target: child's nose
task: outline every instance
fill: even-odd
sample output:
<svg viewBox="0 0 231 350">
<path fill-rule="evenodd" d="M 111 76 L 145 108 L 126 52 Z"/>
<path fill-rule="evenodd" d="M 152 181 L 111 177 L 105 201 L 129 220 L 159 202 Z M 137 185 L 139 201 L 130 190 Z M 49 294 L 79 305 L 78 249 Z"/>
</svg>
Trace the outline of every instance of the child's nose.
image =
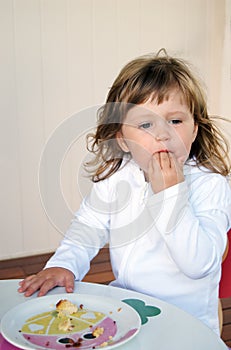
<svg viewBox="0 0 231 350">
<path fill-rule="evenodd" d="M 168 124 L 164 121 L 162 120 L 157 123 L 154 131 L 154 138 L 158 141 L 165 141 L 169 139 L 170 138 L 170 134 L 168 128 Z"/>
<path fill-rule="evenodd" d="M 155 135 L 155 139 L 158 141 L 165 141 L 169 139 L 169 134 L 166 132 L 161 132 Z"/>
</svg>

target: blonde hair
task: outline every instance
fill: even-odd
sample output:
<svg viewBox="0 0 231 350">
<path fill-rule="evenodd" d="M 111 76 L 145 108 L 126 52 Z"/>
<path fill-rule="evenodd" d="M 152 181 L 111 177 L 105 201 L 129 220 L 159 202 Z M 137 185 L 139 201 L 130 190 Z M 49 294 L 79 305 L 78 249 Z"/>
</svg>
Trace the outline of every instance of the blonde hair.
<svg viewBox="0 0 231 350">
<path fill-rule="evenodd" d="M 129 62 L 121 71 L 111 87 L 107 97 L 105 105 L 100 108 L 98 112 L 98 123 L 96 133 L 88 135 L 88 150 L 93 153 L 95 157 L 91 162 L 87 163 L 88 167 L 95 167 L 92 173 L 92 180 L 95 182 L 102 180 L 110 176 L 120 168 L 124 154 L 116 140 L 116 134 L 121 128 L 124 116 L 129 109 L 136 104 L 145 103 L 151 96 L 159 104 L 168 97 L 169 92 L 176 87 L 181 91 L 198 127 L 198 133 L 196 138 L 192 145 L 189 158 L 194 158 L 198 167 L 202 166 L 214 172 L 225 176 L 229 174 L 231 166 L 228 154 L 229 150 L 228 143 L 215 123 L 215 118 L 209 117 L 208 114 L 206 101 L 203 90 L 198 79 L 195 78 L 184 60 L 168 56 L 165 50 L 162 49 L 158 54 L 142 56 Z"/>
</svg>

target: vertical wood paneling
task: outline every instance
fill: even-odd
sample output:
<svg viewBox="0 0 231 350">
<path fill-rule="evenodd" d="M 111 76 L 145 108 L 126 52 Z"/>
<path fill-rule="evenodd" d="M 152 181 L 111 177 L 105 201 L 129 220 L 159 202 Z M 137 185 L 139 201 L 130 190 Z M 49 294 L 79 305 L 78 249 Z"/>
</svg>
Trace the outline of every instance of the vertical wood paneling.
<svg viewBox="0 0 231 350">
<path fill-rule="evenodd" d="M 0 134 L 1 198 L 1 215 L 0 258 L 44 252 L 56 247 L 61 236 L 48 221 L 40 202 L 37 176 L 40 156 L 45 143 L 57 126 L 74 113 L 104 101 L 109 88 L 122 66 L 134 57 L 151 52 L 155 52 L 162 47 L 191 61 L 208 86 L 210 106 L 213 113 L 223 111 L 231 117 L 231 112 L 229 103 L 230 83 L 226 76 L 230 73 L 230 41 L 231 35 L 229 25 L 230 18 L 227 14 L 230 9 L 230 0 L 76 0 L 0 0 L 0 75 L 0 91 L 1 95 L 0 112 L 2 124 Z M 77 186 L 78 178 L 78 168 L 85 156 L 83 136 L 71 148 L 63 164 L 62 173 L 62 188 L 65 197 L 72 210 L 77 208 L 81 199 Z"/>
<path fill-rule="evenodd" d="M 1 192 L 0 198 L 1 202 L 0 219 L 1 226 L 0 245 L 0 256 L 11 256 L 16 253 L 23 251 L 23 230 L 21 213 L 22 209 L 21 194 L 22 194 L 21 187 L 19 152 L 19 122 L 17 112 L 17 97 L 15 75 L 15 51 L 14 20 L 13 1 L 0 1 L 0 4 L 0 70 L 0 118 L 1 122 L 0 133 L 0 170 Z"/>
<path fill-rule="evenodd" d="M 42 65 L 44 104 L 44 112 L 46 137 L 49 137 L 51 133 L 57 126 L 68 114 L 68 101 L 67 78 L 67 1 L 63 0 L 40 0 L 41 8 L 40 6 L 41 16 L 41 45 Z"/>
<path fill-rule="evenodd" d="M 162 22 L 160 26 L 162 33 L 164 46 L 168 48 L 172 52 L 180 51 L 180 53 L 185 53 L 185 44 L 186 32 L 185 34 L 186 26 L 186 18 L 187 10 L 186 6 L 188 2 L 181 0 L 177 1 L 177 2 L 169 0 L 163 0 L 162 18 Z M 168 20 L 171 15 L 171 21 Z M 170 16 L 166 16 L 167 12 Z M 193 1 L 194 5 L 195 7 L 195 3 Z"/>
<path fill-rule="evenodd" d="M 67 67 L 68 81 L 68 97 L 69 107 L 68 111 L 70 115 L 78 111 L 87 107 L 93 103 L 93 67 L 92 63 L 93 49 L 93 40 L 92 36 L 93 30 L 92 11 L 93 13 L 92 4 L 92 0 L 69 0 L 67 3 L 67 55 L 68 63 Z"/>
<path fill-rule="evenodd" d="M 221 0 L 219 3 L 215 0 L 209 1 L 206 2 L 211 6 L 208 6 L 207 17 L 207 25 L 208 29 L 207 42 L 207 55 L 208 59 L 207 74 L 207 84 L 209 87 L 209 108 L 211 113 L 216 114 L 221 113 L 220 106 L 221 91 L 222 81 L 222 57 L 224 53 L 223 48 L 224 48 L 225 28 L 225 0 Z"/>
<path fill-rule="evenodd" d="M 142 16 L 141 12 L 142 4 L 142 0 L 129 0 L 125 1 L 121 0 L 117 0 L 117 8 L 116 12 L 117 22 L 117 59 L 118 57 L 116 76 L 122 67 L 131 59 L 143 54 L 145 53 L 142 50 L 142 40 L 141 36 Z M 114 80 L 114 76 L 112 80 Z"/>
<path fill-rule="evenodd" d="M 38 252 L 44 249 L 47 244 L 46 231 L 46 222 L 40 201 L 38 187 L 38 169 L 41 150 L 45 141 L 44 132 L 43 97 L 42 83 L 41 50 L 40 9 L 39 4 L 39 0 L 23 0 L 19 1 L 14 1 L 15 58 L 15 70 L 17 97 L 17 114 L 19 138 L 18 150 L 20 162 L 19 166 L 21 183 L 21 216 L 23 231 L 23 251 L 28 252 Z M 18 236 L 18 230 L 14 234 Z"/>
<path fill-rule="evenodd" d="M 114 78 L 117 66 L 117 29 L 116 25 L 117 15 L 116 1 L 100 0 L 92 1 L 93 13 L 92 41 L 93 49 L 92 56 L 93 78 L 93 83 L 94 91 L 93 104 L 104 103 L 105 97 Z"/>
<path fill-rule="evenodd" d="M 93 54 L 93 39 L 92 35 L 93 31 L 93 15 L 92 0 L 69 0 L 67 3 L 67 74 L 68 96 L 68 117 L 91 106 L 94 102 L 94 73 L 92 60 Z M 80 136 L 76 130 L 76 142 L 70 148 L 64 160 L 62 167 L 62 187 L 65 198 L 73 212 L 77 209 L 82 198 L 81 194 L 78 189 L 78 170 L 84 158 L 86 147 L 85 136 Z M 81 124 L 81 118 L 78 114 L 79 121 Z"/>
<path fill-rule="evenodd" d="M 222 71 L 222 84 L 221 105 L 221 112 L 225 114 L 223 115 L 228 115 L 231 120 L 230 92 L 231 90 L 231 2 L 230 0 L 226 0 L 226 23 L 227 23 L 225 31 L 225 36 L 223 52 Z"/>
<path fill-rule="evenodd" d="M 156 2 L 154 2 L 151 0 L 144 1 L 146 2 L 141 1 L 140 21 L 141 31 L 141 52 L 147 53 L 152 52 L 157 52 L 160 48 L 165 47 L 168 49 L 164 40 L 165 34 L 166 29 L 165 24 L 167 20 L 165 20 L 165 0 Z"/>
<path fill-rule="evenodd" d="M 42 67 L 43 84 L 44 106 L 44 116 L 45 124 L 44 129 L 47 141 L 51 137 L 54 131 L 69 115 L 69 105 L 68 70 L 68 24 L 67 20 L 68 6 L 68 1 L 64 0 L 40 0 L 41 26 L 41 45 Z M 62 237 L 62 231 L 61 233 L 53 227 L 49 226 L 46 235 L 49 241 L 49 247 L 54 247 Z M 63 182 L 69 193 L 71 191 L 69 182 L 69 178 L 63 178 Z M 58 206 L 58 203 L 54 202 L 54 207 Z M 48 166 L 47 172 L 49 172 L 49 164 Z M 52 226 L 57 224 L 52 222 Z M 49 213 L 45 213 L 49 216 Z"/>
</svg>

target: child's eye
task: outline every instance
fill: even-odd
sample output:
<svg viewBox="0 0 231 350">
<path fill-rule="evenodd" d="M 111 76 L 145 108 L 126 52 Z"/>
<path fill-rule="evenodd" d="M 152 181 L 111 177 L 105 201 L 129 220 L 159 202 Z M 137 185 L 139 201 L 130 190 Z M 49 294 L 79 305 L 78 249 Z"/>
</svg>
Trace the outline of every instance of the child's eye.
<svg viewBox="0 0 231 350">
<path fill-rule="evenodd" d="M 139 128 L 144 129 L 148 129 L 152 127 L 152 123 L 150 122 L 146 122 L 141 124 L 140 123 Z"/>
<path fill-rule="evenodd" d="M 169 124 L 176 125 L 183 123 L 181 122 L 183 121 L 176 119 L 172 119 L 174 120 L 171 120 L 170 119 Z"/>
</svg>

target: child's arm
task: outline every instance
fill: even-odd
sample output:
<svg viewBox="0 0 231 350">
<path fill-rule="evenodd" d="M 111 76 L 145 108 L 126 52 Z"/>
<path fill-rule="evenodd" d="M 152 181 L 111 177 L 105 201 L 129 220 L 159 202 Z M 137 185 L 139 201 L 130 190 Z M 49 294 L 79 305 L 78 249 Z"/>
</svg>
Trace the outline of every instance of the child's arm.
<svg viewBox="0 0 231 350">
<path fill-rule="evenodd" d="M 149 180 L 155 194 L 153 204 L 158 202 L 158 197 L 162 201 L 152 207 L 153 214 L 158 213 L 159 217 L 156 221 L 156 225 L 165 241 L 172 257 L 182 271 L 187 275 L 193 278 L 197 278 L 217 268 L 220 263 L 226 242 L 226 233 L 229 227 L 230 213 L 230 189 L 223 177 L 220 177 L 210 173 L 204 174 L 202 180 L 194 181 L 194 190 L 188 188 L 186 182 L 184 182 L 183 167 L 175 158 L 171 153 L 162 152 L 154 154 L 149 164 Z M 226 209 L 221 207 L 219 196 L 227 197 Z M 189 199 L 189 190 L 191 191 L 191 198 L 197 198 L 198 203 Z M 159 210 L 154 207 L 162 207 L 161 214 Z"/>
<path fill-rule="evenodd" d="M 189 277 L 195 279 L 203 277 L 217 270 L 220 265 L 223 253 L 225 249 L 227 238 L 227 232 L 231 223 L 231 192 L 230 187 L 225 178 L 220 175 L 199 171 L 196 173 L 195 167 L 193 173 L 188 175 L 191 177 L 190 185 L 185 181 L 175 186 L 173 186 L 153 196 L 149 201 L 148 208 L 156 227 L 164 240 L 171 256 L 181 271 Z"/>
<path fill-rule="evenodd" d="M 74 288 L 74 274 L 70 271 L 66 269 L 57 267 L 51 267 L 53 268 L 48 268 L 41 271 L 38 274 L 29 276 L 19 283 L 20 286 L 18 290 L 20 293 L 24 293 L 25 296 L 28 297 L 34 293 L 39 290 L 38 296 L 42 296 L 46 294 L 50 290 L 57 286 L 64 286 L 67 293 L 73 292 Z"/>
<path fill-rule="evenodd" d="M 38 274 L 30 276 L 21 281 L 18 291 L 28 296 L 39 290 L 38 296 L 44 295 L 50 290 L 56 286 L 64 286 L 67 292 L 72 292 L 74 287 L 74 280 L 81 280 L 89 270 L 91 260 L 98 252 L 100 248 L 104 246 L 108 239 L 107 221 L 108 217 L 107 212 L 102 214 L 97 211 L 98 203 L 94 203 L 95 199 L 97 202 L 97 195 L 92 190 L 94 201 L 91 201 L 91 207 L 89 204 L 90 200 L 88 197 L 88 201 L 83 200 L 80 210 L 76 214 L 75 218 L 72 222 L 70 227 L 60 245 L 53 256 L 49 260 L 46 265 L 44 270 L 40 271 Z M 101 188 L 102 192 L 98 193 L 99 198 L 105 198 L 108 189 L 105 190 L 104 184 L 98 184 L 96 188 Z"/>
</svg>

